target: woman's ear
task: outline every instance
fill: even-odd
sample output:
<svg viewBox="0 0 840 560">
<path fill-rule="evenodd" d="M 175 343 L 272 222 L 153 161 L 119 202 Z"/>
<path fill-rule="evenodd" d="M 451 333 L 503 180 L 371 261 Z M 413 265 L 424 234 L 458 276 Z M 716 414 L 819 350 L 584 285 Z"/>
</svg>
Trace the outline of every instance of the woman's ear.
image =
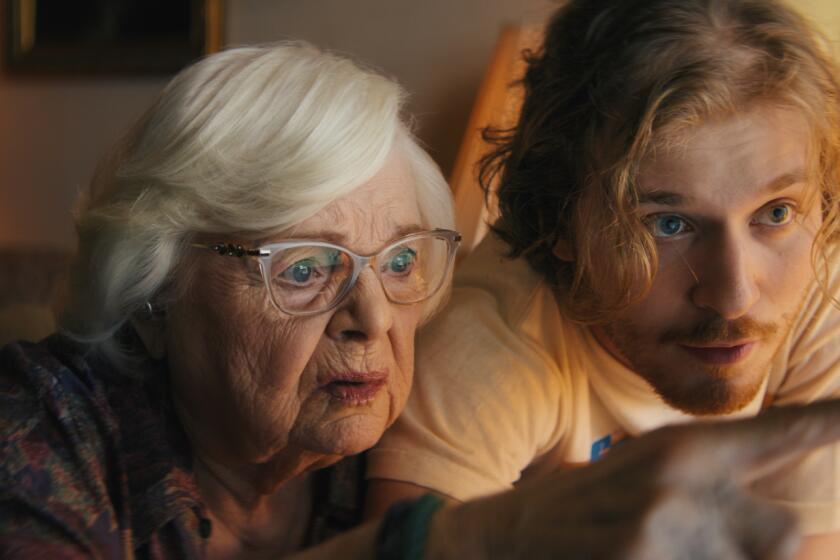
<svg viewBox="0 0 840 560">
<path fill-rule="evenodd" d="M 572 262 L 575 260 L 572 246 L 569 240 L 565 238 L 560 238 L 554 245 L 552 252 L 557 258 L 563 261 Z"/>
<path fill-rule="evenodd" d="M 163 358 L 165 354 L 165 322 L 166 315 L 165 311 L 158 309 L 150 303 L 146 303 L 144 308 L 140 311 L 134 314 L 130 320 L 132 326 L 142 342 L 149 356 L 155 360 L 159 360 Z"/>
</svg>

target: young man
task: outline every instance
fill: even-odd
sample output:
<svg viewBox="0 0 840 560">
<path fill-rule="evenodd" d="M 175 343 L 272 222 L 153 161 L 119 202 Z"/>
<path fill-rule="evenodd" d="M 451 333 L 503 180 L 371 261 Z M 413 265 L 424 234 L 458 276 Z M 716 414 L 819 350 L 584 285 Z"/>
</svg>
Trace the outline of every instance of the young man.
<svg viewBox="0 0 840 560">
<path fill-rule="evenodd" d="M 515 130 L 495 134 L 497 149 L 481 167 L 484 186 L 498 176 L 500 217 L 493 232 L 460 267 L 450 307 L 424 330 L 419 341 L 414 389 L 407 410 L 370 457 L 374 499 L 382 501 L 430 490 L 464 501 L 506 489 L 519 481 L 596 461 L 620 443 L 666 424 L 760 415 L 766 408 L 840 397 L 840 273 L 835 246 L 840 188 L 840 103 L 835 67 L 803 19 L 773 0 L 570 0 L 550 23 L 542 50 L 529 58 L 522 115 Z M 840 448 L 830 446 L 807 455 L 755 483 L 754 494 L 794 511 L 808 540 L 803 553 L 829 550 L 840 526 Z"/>
</svg>

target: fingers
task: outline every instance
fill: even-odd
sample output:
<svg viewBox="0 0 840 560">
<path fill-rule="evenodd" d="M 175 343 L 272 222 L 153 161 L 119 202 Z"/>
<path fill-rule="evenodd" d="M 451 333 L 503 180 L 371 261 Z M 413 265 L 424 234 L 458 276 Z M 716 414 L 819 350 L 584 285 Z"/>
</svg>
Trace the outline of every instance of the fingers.
<svg viewBox="0 0 840 560">
<path fill-rule="evenodd" d="M 738 542 L 748 558 L 759 558 L 765 560 L 788 560 L 794 558 L 801 541 L 795 517 L 791 512 L 775 505 L 755 499 L 740 492 L 733 492 L 729 511 L 729 528 L 734 540 Z"/>
<path fill-rule="evenodd" d="M 684 558 L 694 560 L 742 560 L 750 559 L 773 560 L 790 560 L 796 552 L 799 540 L 795 522 L 791 514 L 779 508 L 748 497 L 736 484 L 700 495 L 698 489 L 672 489 L 661 494 L 659 499 L 635 519 L 624 521 L 627 534 L 623 544 L 612 551 L 621 552 L 620 556 L 636 560 L 656 558 Z"/>
<path fill-rule="evenodd" d="M 680 432 L 680 428 L 674 431 L 682 436 L 684 440 L 679 449 L 686 468 L 695 466 L 694 461 L 702 459 L 698 465 L 706 472 L 705 476 L 738 477 L 743 483 L 757 479 L 804 452 L 840 440 L 840 400 L 815 402 L 809 405 L 771 409 L 755 418 L 743 420 L 713 422 L 693 426 Z"/>
<path fill-rule="evenodd" d="M 615 459 L 617 471 L 604 474 L 639 477 L 635 489 L 656 488 L 667 498 L 651 502 L 643 508 L 654 521 L 643 525 L 636 534 L 643 537 L 638 543 L 639 558 L 664 557 L 711 558 L 758 558 L 770 560 L 788 560 L 794 557 L 801 542 L 793 513 L 775 505 L 755 499 L 745 492 L 744 485 L 783 463 L 817 447 L 840 440 L 840 401 L 826 401 L 805 406 L 775 409 L 752 419 L 668 427 L 640 439 L 635 450 L 629 443 L 623 455 L 618 454 L 605 460 Z"/>
<path fill-rule="evenodd" d="M 789 560 L 798 548 L 798 533 L 792 514 L 770 503 L 760 501 L 746 494 L 744 484 L 785 460 L 840 439 L 840 401 L 827 401 L 805 406 L 772 410 L 753 419 L 671 426 L 650 433 L 613 450 L 605 459 L 579 471 L 563 472 L 519 486 L 510 497 L 512 515 L 525 538 L 517 539 L 532 556 L 551 552 L 563 556 L 646 558 L 738 559 Z"/>
</svg>

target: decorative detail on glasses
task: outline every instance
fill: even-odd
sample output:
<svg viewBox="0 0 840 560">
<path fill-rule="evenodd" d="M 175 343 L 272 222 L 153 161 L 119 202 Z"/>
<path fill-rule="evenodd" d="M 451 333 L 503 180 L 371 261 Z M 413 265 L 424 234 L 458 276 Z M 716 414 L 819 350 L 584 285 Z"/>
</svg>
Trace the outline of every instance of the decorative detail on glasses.
<svg viewBox="0 0 840 560">
<path fill-rule="evenodd" d="M 201 248 L 207 248 L 223 256 L 234 256 L 238 257 L 249 256 L 258 256 L 261 254 L 259 249 L 253 250 L 246 249 L 241 245 L 229 243 L 217 243 L 208 246 L 200 245 Z"/>
<path fill-rule="evenodd" d="M 370 266 L 378 278 L 388 299 L 396 304 L 414 304 L 428 299 L 442 287 L 452 268 L 456 251 L 461 239 L 460 234 L 450 230 L 436 229 L 410 234 L 397 239 L 374 255 L 360 255 L 342 246 L 316 240 L 287 240 L 251 249 L 234 243 L 192 244 L 193 247 L 210 250 L 220 255 L 239 257 L 256 257 L 272 303 L 279 310 L 290 315 L 306 316 L 321 313 L 336 307 L 351 290 L 366 267 Z"/>
</svg>

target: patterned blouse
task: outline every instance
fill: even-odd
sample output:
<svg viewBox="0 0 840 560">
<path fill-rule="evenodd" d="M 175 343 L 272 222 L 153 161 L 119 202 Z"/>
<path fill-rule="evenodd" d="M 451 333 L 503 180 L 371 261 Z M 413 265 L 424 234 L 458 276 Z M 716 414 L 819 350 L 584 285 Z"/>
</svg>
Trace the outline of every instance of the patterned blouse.
<svg viewBox="0 0 840 560">
<path fill-rule="evenodd" d="M 85 348 L 57 334 L 39 343 L 13 343 L 0 350 L 0 558 L 43 558 L 60 559 L 93 558 L 204 558 L 212 526 L 195 484 L 188 442 L 170 407 L 165 385 L 166 373 L 152 376 L 158 383 L 145 382 L 118 374 L 106 360 L 85 354 Z M 352 457 L 316 473 L 314 506 L 306 544 L 315 544 L 360 522 L 363 491 L 363 457 Z"/>
</svg>

